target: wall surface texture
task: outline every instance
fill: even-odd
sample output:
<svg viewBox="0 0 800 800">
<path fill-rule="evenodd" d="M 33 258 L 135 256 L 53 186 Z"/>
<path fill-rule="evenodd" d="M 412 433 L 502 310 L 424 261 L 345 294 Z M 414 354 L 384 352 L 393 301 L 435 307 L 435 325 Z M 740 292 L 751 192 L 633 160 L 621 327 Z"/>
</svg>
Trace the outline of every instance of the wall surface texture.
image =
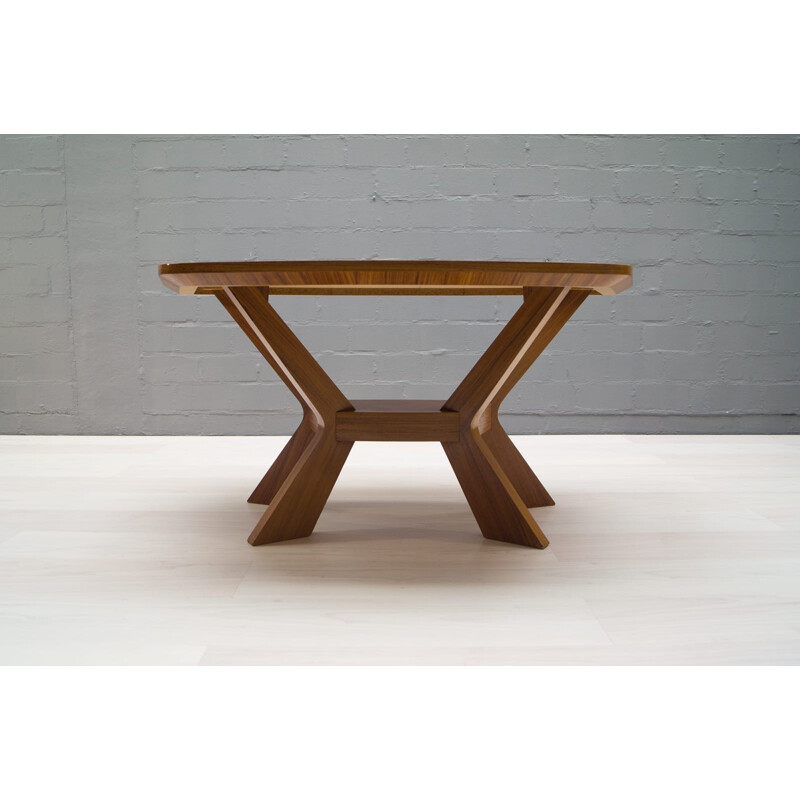
<svg viewBox="0 0 800 800">
<path fill-rule="evenodd" d="M 201 260 L 383 258 L 500 259 L 620 262 L 634 265 L 634 288 L 617 297 L 590 297 L 502 407 L 509 432 L 747 433 L 800 431 L 800 138 L 757 136 L 322 136 L 318 137 L 2 136 L 0 140 L 0 433 L 242 434 L 289 433 L 300 417 L 294 399 L 213 297 L 180 297 L 162 287 L 155 271 L 160 262 Z M 517 298 L 278 298 L 273 302 L 350 397 L 446 397 L 519 303 Z"/>
</svg>

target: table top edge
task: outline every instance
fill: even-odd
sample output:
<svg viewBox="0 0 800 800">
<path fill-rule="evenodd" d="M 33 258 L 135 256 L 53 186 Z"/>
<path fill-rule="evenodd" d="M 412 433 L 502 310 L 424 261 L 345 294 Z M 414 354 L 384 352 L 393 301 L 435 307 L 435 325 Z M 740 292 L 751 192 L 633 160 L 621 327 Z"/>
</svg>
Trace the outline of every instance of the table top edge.
<svg viewBox="0 0 800 800">
<path fill-rule="evenodd" d="M 254 272 L 336 270 L 359 272 L 374 270 L 407 271 L 506 271 L 511 270 L 538 274 L 556 272 L 565 273 L 591 273 L 602 275 L 632 276 L 633 271 L 631 265 L 621 264 L 568 262 L 547 262 L 504 260 L 447 260 L 425 259 L 417 260 L 395 259 L 345 259 L 339 260 L 287 260 L 211 262 L 169 262 L 159 265 L 159 275 L 191 274 L 213 272 Z"/>
</svg>

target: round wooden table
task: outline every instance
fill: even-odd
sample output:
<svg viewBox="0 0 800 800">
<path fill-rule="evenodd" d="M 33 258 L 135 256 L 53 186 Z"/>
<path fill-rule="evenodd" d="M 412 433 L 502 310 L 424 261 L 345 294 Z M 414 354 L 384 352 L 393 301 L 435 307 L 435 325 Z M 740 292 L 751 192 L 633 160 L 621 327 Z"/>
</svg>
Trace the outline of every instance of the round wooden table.
<svg viewBox="0 0 800 800">
<path fill-rule="evenodd" d="M 293 261 L 163 264 L 158 270 L 164 285 L 182 294 L 214 294 L 299 401 L 304 413 L 299 427 L 247 501 L 269 505 L 248 539 L 253 546 L 311 535 L 354 441 L 440 441 L 484 537 L 543 549 L 549 543 L 528 509 L 555 503 L 499 423 L 498 408 L 506 396 L 589 294 L 614 295 L 632 286 L 632 267 L 623 265 L 458 261 L 397 261 Z M 358 295 L 522 295 L 522 304 L 447 401 L 390 400 L 348 400 L 268 302 L 271 294 Z"/>
</svg>

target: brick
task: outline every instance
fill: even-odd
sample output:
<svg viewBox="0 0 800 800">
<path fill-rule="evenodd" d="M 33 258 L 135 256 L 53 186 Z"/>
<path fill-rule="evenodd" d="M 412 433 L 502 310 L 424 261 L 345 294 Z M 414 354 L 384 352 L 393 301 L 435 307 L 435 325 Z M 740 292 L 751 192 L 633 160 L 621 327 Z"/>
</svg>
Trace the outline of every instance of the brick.
<svg viewBox="0 0 800 800">
<path fill-rule="evenodd" d="M 627 411 L 634 408 L 634 396 L 636 385 L 629 382 L 615 382 L 599 381 L 594 385 L 587 385 L 585 391 L 577 391 L 574 408 L 588 410 L 594 413 L 605 411 Z"/>
<path fill-rule="evenodd" d="M 780 167 L 786 169 L 800 169 L 800 139 L 794 139 L 793 141 L 782 143 L 779 148 L 778 162 Z"/>
<path fill-rule="evenodd" d="M 36 206 L 0 206 L 0 235 L 22 235 L 34 233 L 41 231 L 43 226 L 42 209 Z"/>
<path fill-rule="evenodd" d="M 232 326 L 218 327 L 192 326 L 171 326 L 159 324 L 146 325 L 143 329 L 141 339 L 143 351 L 147 353 L 163 352 L 170 353 L 229 353 L 243 350 L 248 342 L 242 331 Z"/>
<path fill-rule="evenodd" d="M 333 168 L 316 170 L 310 173 L 305 191 L 302 196 L 308 196 L 320 198 L 354 198 L 358 197 L 367 198 L 371 197 L 375 189 L 375 182 L 372 172 L 367 170 L 345 169 L 337 169 Z"/>
<path fill-rule="evenodd" d="M 502 256 L 498 248 L 498 242 L 500 238 L 490 231 L 478 231 L 464 230 L 442 231 L 436 230 L 434 239 L 435 257 L 439 259 L 468 260 L 484 259 L 489 260 Z"/>
<path fill-rule="evenodd" d="M 632 263 L 639 267 L 650 264 L 657 264 L 665 260 L 671 252 L 673 247 L 672 235 L 664 233 L 647 232 L 635 233 L 622 232 L 615 234 L 615 247 L 612 253 L 616 263 Z"/>
<path fill-rule="evenodd" d="M 653 375 L 652 378 L 662 377 L 670 381 L 695 381 L 702 382 L 721 377 L 721 364 L 717 354 L 701 354 L 694 352 L 677 353 L 673 352 L 668 354 L 658 375 Z"/>
<path fill-rule="evenodd" d="M 251 198 L 258 197 L 291 196 L 296 184 L 290 183 L 287 176 L 281 174 L 277 171 L 228 171 L 220 169 L 198 172 L 191 191 L 175 196 L 196 197 L 206 199 Z M 274 186 L 289 187 L 288 193 L 285 189 L 276 193 Z M 167 173 L 167 175 L 182 175 L 185 173 Z"/>
<path fill-rule="evenodd" d="M 779 212 L 774 205 L 758 203 L 726 203 L 718 207 L 720 226 L 721 231 L 770 231 L 775 230 L 779 217 Z"/>
<path fill-rule="evenodd" d="M 136 240 L 137 257 L 144 262 L 153 262 L 157 264 L 169 262 L 177 263 L 196 260 L 196 241 L 195 234 L 167 233 L 140 233 Z M 156 286 L 162 286 L 158 282 Z"/>
<path fill-rule="evenodd" d="M 557 235 L 557 247 L 553 260 L 575 261 L 589 263 L 606 260 L 615 261 L 613 254 L 618 252 L 617 241 L 618 234 L 605 231 L 597 232 L 565 232 Z M 624 259 L 620 259 L 620 263 L 627 263 Z"/>
<path fill-rule="evenodd" d="M 781 205 L 773 206 L 769 205 L 765 208 L 774 208 L 777 218 L 776 225 L 776 230 L 795 233 L 800 231 L 800 204 L 793 204 L 791 205 Z"/>
<path fill-rule="evenodd" d="M 760 200 L 775 200 L 800 203 L 800 172 L 772 172 L 759 175 L 757 193 Z"/>
<path fill-rule="evenodd" d="M 431 197 L 437 193 L 437 171 L 427 167 L 413 167 L 411 168 L 380 168 L 375 171 L 376 181 L 376 190 L 379 195 L 386 197 Z"/>
<path fill-rule="evenodd" d="M 44 353 L 32 355 L 18 355 L 10 359 L 13 363 L 13 375 L 16 380 L 25 381 L 47 380 L 52 381 L 70 382 L 74 380 L 74 371 L 71 354 L 67 353 Z"/>
<path fill-rule="evenodd" d="M 549 231 L 530 230 L 532 231 L 505 231 L 497 237 L 496 250 L 498 258 L 505 259 L 540 261 L 547 260 L 556 249 L 556 233 Z"/>
<path fill-rule="evenodd" d="M 762 290 L 772 282 L 772 273 L 769 268 L 763 265 L 746 264 L 730 265 L 669 264 L 664 267 L 663 290 L 670 291 L 699 292 L 697 291 L 748 292 Z"/>
<path fill-rule="evenodd" d="M 755 356 L 766 353 L 783 353 L 796 354 L 796 344 L 800 335 L 800 323 L 788 324 L 782 322 L 774 322 L 766 324 L 722 323 L 713 326 L 712 336 L 715 349 L 718 353 L 748 354 Z"/>
<path fill-rule="evenodd" d="M 772 170 L 778 166 L 779 150 L 781 143 L 781 137 L 760 137 L 739 136 L 735 137 L 727 137 L 722 140 L 722 166 L 734 169 L 755 169 Z"/>
<path fill-rule="evenodd" d="M 318 258 L 337 259 L 366 259 L 375 257 L 381 235 L 378 231 L 348 230 L 344 236 L 341 230 L 323 230 L 295 231 L 280 231 L 273 234 L 264 234 L 257 238 L 256 257 L 310 259 Z"/>
<path fill-rule="evenodd" d="M 714 230 L 717 226 L 718 213 L 716 207 L 706 204 L 682 201 L 668 201 L 653 203 L 652 227 L 657 229 L 676 230 Z"/>
<path fill-rule="evenodd" d="M 616 175 L 618 196 L 624 200 L 649 200 L 671 198 L 675 186 L 676 178 L 674 173 L 660 168 L 650 169 L 637 169 L 617 170 Z"/>
<path fill-rule="evenodd" d="M 200 375 L 200 366 L 202 357 L 171 353 L 149 354 L 143 356 L 141 361 L 144 380 L 151 385 L 193 382 L 198 382 Z"/>
<path fill-rule="evenodd" d="M 601 163 L 605 165 L 628 167 L 632 165 L 657 167 L 663 163 L 664 141 L 662 137 L 653 136 L 647 137 L 625 136 L 612 136 L 600 143 Z"/>
<path fill-rule="evenodd" d="M 284 166 L 286 154 L 286 145 L 283 137 L 271 136 L 269 137 L 228 137 L 226 141 L 226 159 L 229 166 L 235 168 L 251 168 L 255 169 L 276 168 Z"/>
<path fill-rule="evenodd" d="M 445 196 L 464 197 L 490 195 L 494 192 L 494 175 L 492 170 L 487 168 L 446 168 L 439 171 L 438 178 L 438 185 L 440 193 Z"/>
<path fill-rule="evenodd" d="M 616 170 L 600 168 L 594 169 L 579 167 L 560 167 L 556 169 L 557 179 L 557 192 L 559 196 L 566 197 L 590 198 L 601 197 L 613 197 L 615 193 Z"/>
<path fill-rule="evenodd" d="M 44 206 L 41 210 L 42 218 L 42 225 L 41 233 L 46 236 L 61 235 L 66 235 L 66 209 L 64 205 Z"/>
<path fill-rule="evenodd" d="M 673 173 L 674 177 L 674 187 L 672 193 L 672 198 L 690 200 L 705 199 L 701 190 L 701 184 L 703 177 L 703 173 L 695 170 L 689 171 L 676 171 Z"/>
<path fill-rule="evenodd" d="M 33 237 L 27 238 L 12 239 L 10 246 L 10 257 L 13 262 L 23 265 L 57 266 L 65 263 L 67 253 L 66 240 L 62 237 Z"/>
<path fill-rule="evenodd" d="M 747 201 L 755 199 L 756 176 L 751 173 L 713 172 L 703 172 L 699 177 L 699 196 L 708 199 L 718 199 Z"/>
<path fill-rule="evenodd" d="M 800 294 L 800 269 L 795 265 L 782 265 L 775 268 L 775 292 L 778 294 L 790 293 L 791 294 Z"/>
<path fill-rule="evenodd" d="M 63 170 L 64 166 L 63 147 L 63 136 L 37 136 L 33 138 L 31 153 L 31 166 L 40 169 L 50 169 Z"/>
<path fill-rule="evenodd" d="M 707 295 L 691 297 L 689 303 L 689 312 L 692 319 L 700 323 L 707 322 L 743 322 L 748 317 L 750 305 L 750 296 L 746 294 L 739 295 Z"/>
<path fill-rule="evenodd" d="M 438 135 L 440 136 L 410 137 L 406 140 L 406 146 L 408 157 L 408 163 L 413 166 L 463 166 L 466 162 L 467 138 L 463 136 Z"/>
<path fill-rule="evenodd" d="M 759 295 L 747 295 L 747 308 L 746 317 L 748 324 L 767 325 L 774 323 L 780 323 L 788 320 L 795 321 L 800 320 L 800 296 L 781 296 Z"/>
<path fill-rule="evenodd" d="M 197 196 L 197 181 L 193 172 L 167 172 L 147 171 L 138 173 L 137 180 L 138 197 L 142 199 L 155 198 L 181 198 Z"/>
<path fill-rule="evenodd" d="M 15 295 L 0 295 L 0 319 L 7 323 L 13 323 L 26 324 L 34 321 L 38 323 L 54 323 L 67 324 L 70 320 L 70 305 L 69 298 L 64 295 L 42 294 L 27 294 L 23 296 Z"/>
<path fill-rule="evenodd" d="M 599 201 L 594 204 L 591 216 L 591 221 L 597 228 L 631 230 L 646 229 L 652 225 L 653 207 L 647 204 L 639 203 L 621 203 L 613 201 Z"/>
<path fill-rule="evenodd" d="M 345 155 L 345 143 L 343 138 L 338 136 L 316 136 L 288 140 L 286 147 L 286 165 L 303 167 L 312 166 L 344 166 L 346 162 Z"/>
<path fill-rule="evenodd" d="M 374 346 L 383 334 L 381 326 L 370 325 L 366 326 L 338 325 L 305 325 L 293 327 L 294 332 L 303 343 L 312 353 L 333 352 L 353 352 L 359 350 L 368 350 L 370 345 L 362 341 L 360 347 L 357 340 L 357 332 L 364 332 L 367 340 L 372 340 Z"/>
<path fill-rule="evenodd" d="M 167 165 L 167 153 L 168 143 L 155 141 L 139 141 L 134 143 L 133 149 L 135 166 L 139 169 L 164 169 Z"/>
<path fill-rule="evenodd" d="M 5 355 L 37 355 L 51 353 L 68 353 L 72 350 L 68 326 L 58 325 L 23 325 L 19 324 L 2 330 L 3 348 Z"/>
<path fill-rule="evenodd" d="M 437 257 L 437 244 L 436 231 L 432 230 L 417 230 L 382 231 L 375 239 L 376 255 L 380 258 L 428 258 L 432 259 Z"/>
<path fill-rule="evenodd" d="M 306 260 L 316 258 L 319 232 L 299 229 L 295 230 L 282 230 L 253 234 L 254 258 L 262 260 L 287 259 Z M 224 240 L 220 240 L 220 246 L 224 246 Z"/>
<path fill-rule="evenodd" d="M 643 295 L 626 295 L 625 302 L 619 303 L 615 316 L 616 322 L 663 322 L 668 321 L 677 324 L 687 321 L 687 304 L 681 299 L 665 293 L 651 293 Z"/>
<path fill-rule="evenodd" d="M 167 166 L 174 169 L 219 167 L 226 165 L 225 148 L 227 143 L 223 140 L 207 139 L 188 139 L 168 143 L 166 151 Z"/>
<path fill-rule="evenodd" d="M 752 263 L 754 259 L 754 249 L 753 238 L 748 235 L 720 234 L 709 233 L 697 233 L 695 237 L 697 259 L 702 262 L 729 265 L 740 263 Z"/>
<path fill-rule="evenodd" d="M 64 202 L 65 196 L 64 176 L 57 172 L 36 172 L 6 171 L 0 173 L 0 204 L 23 205 L 46 205 Z"/>
<path fill-rule="evenodd" d="M 31 168 L 31 137 L 16 137 L 5 135 L 0 137 L 0 170 L 22 170 Z"/>
<path fill-rule="evenodd" d="M 592 203 L 588 200 L 578 199 L 572 200 L 560 198 L 531 198 L 527 202 L 528 213 L 530 217 L 532 227 L 539 228 L 546 228 L 564 231 L 583 230 L 589 227 L 592 214 Z"/>
<path fill-rule="evenodd" d="M 471 223 L 471 203 L 460 200 L 423 200 L 412 202 L 405 202 L 386 204 L 394 207 L 399 213 L 392 215 L 381 215 L 382 227 L 393 227 L 389 222 L 394 221 L 396 226 L 400 225 L 411 228 L 449 228 L 469 227 Z"/>
<path fill-rule="evenodd" d="M 324 353 L 319 355 L 318 360 L 323 369 L 338 383 L 349 381 L 369 383 L 377 372 L 377 366 L 376 357 L 370 354 L 345 352 L 332 354 Z"/>
<path fill-rule="evenodd" d="M 259 376 L 259 372 L 264 361 L 261 355 L 257 353 L 249 354 L 241 354 L 237 353 L 204 357 L 199 360 L 199 370 L 201 379 L 205 381 L 238 382 L 254 382 Z"/>
<path fill-rule="evenodd" d="M 775 235 L 757 234 L 750 237 L 755 259 L 760 262 L 780 264 L 796 264 L 800 267 L 800 235 Z"/>
<path fill-rule="evenodd" d="M 774 381 L 778 378 L 784 381 L 800 381 L 800 359 L 790 355 L 772 355 L 762 354 L 757 358 L 744 359 L 737 355 L 723 359 L 721 363 L 721 371 L 723 379 L 731 381 L 744 381 L 752 383 L 757 381 L 770 382 Z"/>
<path fill-rule="evenodd" d="M 721 149 L 720 141 L 710 141 L 698 139 L 679 140 L 668 137 L 665 144 L 664 161 L 665 165 L 671 167 L 687 167 L 691 168 L 702 167 L 715 167 L 720 163 Z"/>
<path fill-rule="evenodd" d="M 285 205 L 285 214 L 286 226 L 292 228 L 352 228 L 356 223 L 356 217 L 360 210 L 363 218 L 367 213 L 362 209 L 374 208 L 374 204 L 368 199 L 352 200 L 321 200 L 310 198 L 306 199 L 287 201 Z"/>
<path fill-rule="evenodd" d="M 530 167 L 523 169 L 498 169 L 496 177 L 496 190 L 499 197 L 521 197 L 550 195 L 554 194 L 556 176 L 554 170 L 548 167 Z"/>
<path fill-rule="evenodd" d="M 534 223 L 530 202 L 526 199 L 495 199 L 479 198 L 468 204 L 460 204 L 469 209 L 469 225 L 474 228 L 516 230 L 529 228 Z M 454 201 L 446 201 L 449 206 Z"/>
<path fill-rule="evenodd" d="M 651 411 L 672 413 L 677 412 L 686 412 L 690 405 L 690 390 L 692 385 L 689 381 L 684 383 L 674 381 L 670 382 L 646 383 L 642 382 L 635 386 L 634 408 L 645 409 Z"/>
<path fill-rule="evenodd" d="M 72 384 L 54 381 L 43 380 L 24 382 L 16 381 L 11 384 L 0 388 L 0 395 L 13 397 L 15 408 L 22 412 L 35 414 L 50 413 L 65 413 L 75 410 L 75 394 Z"/>
<path fill-rule="evenodd" d="M 406 139 L 380 136 L 345 137 L 346 163 L 351 166 L 398 167 L 407 165 Z"/>
<path fill-rule="evenodd" d="M 256 251 L 256 235 L 251 233 L 198 232 L 195 237 L 199 261 L 254 260 Z"/>
<path fill-rule="evenodd" d="M 439 322 L 435 321 L 413 326 L 417 340 L 411 343 L 413 349 L 428 352 L 442 350 L 458 353 L 482 354 L 492 341 L 500 332 L 503 327 L 502 323 L 479 323 L 473 322 L 457 323 L 444 319 Z M 398 338 L 407 337 L 402 332 L 402 326 L 398 326 Z"/>
<path fill-rule="evenodd" d="M 603 142 L 599 142 L 585 137 L 563 136 L 531 136 L 528 141 L 529 157 L 529 165 L 563 166 L 594 167 L 601 163 Z"/>
<path fill-rule="evenodd" d="M 758 413 L 795 414 L 800 404 L 800 384 L 778 384 L 774 383 L 752 384 L 725 382 L 710 386 L 706 399 L 710 408 L 720 413 Z"/>
<path fill-rule="evenodd" d="M 524 167 L 528 165 L 528 146 L 526 137 L 515 135 L 498 136 L 471 136 L 467 141 L 467 152 L 466 163 L 472 166 L 499 167 Z"/>
<path fill-rule="evenodd" d="M 670 323 L 658 325 L 654 324 L 648 325 L 643 329 L 642 342 L 644 351 L 653 351 L 694 352 L 697 348 L 699 340 L 699 333 L 697 324 L 683 324 L 677 325 Z"/>
</svg>

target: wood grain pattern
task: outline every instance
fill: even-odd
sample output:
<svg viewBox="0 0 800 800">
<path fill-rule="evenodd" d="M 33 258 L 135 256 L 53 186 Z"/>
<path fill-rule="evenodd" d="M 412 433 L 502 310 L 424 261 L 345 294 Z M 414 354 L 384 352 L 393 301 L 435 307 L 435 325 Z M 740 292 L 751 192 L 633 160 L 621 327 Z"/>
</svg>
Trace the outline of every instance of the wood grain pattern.
<svg viewBox="0 0 800 800">
<path fill-rule="evenodd" d="M 617 294 L 632 285 L 632 269 L 626 265 L 588 264 L 567 264 L 547 262 L 483 261 L 363 261 L 278 261 L 163 264 L 159 269 L 161 280 L 169 289 L 186 294 L 237 286 L 268 287 L 272 293 L 411 294 L 521 293 L 524 287 L 565 287 L 586 289 L 601 294 Z"/>
<path fill-rule="evenodd" d="M 254 545 L 310 536 L 354 441 L 440 441 L 484 537 L 543 549 L 549 542 L 527 509 L 555 503 L 499 423 L 498 409 L 506 396 L 589 294 L 618 292 L 630 285 L 632 271 L 627 266 L 505 262 L 395 262 L 270 262 L 164 265 L 159 270 L 165 284 L 183 293 L 213 292 L 298 400 L 304 412 L 300 426 L 249 497 L 249 502 L 269 505 L 248 539 Z M 349 401 L 269 304 L 269 294 L 275 292 L 406 294 L 410 293 L 522 293 L 523 303 L 447 401 L 383 400 Z"/>
<path fill-rule="evenodd" d="M 523 304 L 444 405 L 444 409 L 457 410 L 461 415 L 461 434 L 458 442 L 442 444 L 484 537 L 540 548 L 547 547 L 547 540 L 528 510 L 528 506 L 554 505 L 554 501 L 536 476 L 521 457 L 500 425 L 498 415 L 499 404 L 586 297 L 587 291 L 560 289 L 526 290 Z"/>
<path fill-rule="evenodd" d="M 352 409 L 351 404 L 275 311 L 268 301 L 268 293 L 260 287 L 238 287 L 225 290 L 218 295 L 225 306 L 299 400 L 304 410 L 304 417 L 291 450 L 288 445 L 285 457 L 268 471 L 251 497 L 270 497 L 270 505 L 250 535 L 249 542 L 254 545 L 310 536 L 353 443 L 336 441 L 335 420 L 337 412 Z"/>
<path fill-rule="evenodd" d="M 436 401 L 396 400 L 392 401 L 352 401 L 355 410 L 338 412 L 336 418 L 336 434 L 339 441 L 457 441 L 459 437 L 459 414 L 441 410 L 442 402 Z"/>
<path fill-rule="evenodd" d="M 300 425 L 290 439 L 268 471 L 248 498 L 248 503 L 261 504 L 270 504 L 280 488 L 312 441 L 317 426 L 314 422 L 313 414 L 309 411 L 304 415 Z"/>
<path fill-rule="evenodd" d="M 482 435 L 501 468 L 520 497 L 525 506 L 529 508 L 551 506 L 556 504 L 541 482 L 511 440 L 497 418 L 495 410 L 490 428 Z"/>
</svg>

